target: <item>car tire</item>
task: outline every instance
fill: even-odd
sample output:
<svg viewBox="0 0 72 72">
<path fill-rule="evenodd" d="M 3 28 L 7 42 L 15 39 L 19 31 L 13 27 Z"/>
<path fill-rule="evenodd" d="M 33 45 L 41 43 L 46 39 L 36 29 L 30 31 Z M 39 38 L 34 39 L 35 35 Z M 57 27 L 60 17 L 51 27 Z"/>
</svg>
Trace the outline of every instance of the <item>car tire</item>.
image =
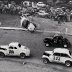
<svg viewBox="0 0 72 72">
<path fill-rule="evenodd" d="M 47 43 L 44 45 L 47 47 L 49 47 L 49 44 Z"/>
<path fill-rule="evenodd" d="M 0 52 L 0 58 L 2 58 L 6 55 L 4 53 Z"/>
<path fill-rule="evenodd" d="M 70 61 L 66 61 L 65 64 L 68 68 L 69 67 L 71 66 L 71 62 Z"/>
<path fill-rule="evenodd" d="M 20 56 L 20 58 L 24 59 L 26 55 L 24 54 L 26 53 L 21 53 Z"/>
<path fill-rule="evenodd" d="M 69 47 L 65 44 L 62 46 L 65 48 Z"/>
<path fill-rule="evenodd" d="M 44 64 L 46 64 L 50 61 L 48 59 L 44 58 L 42 59 Z"/>
</svg>

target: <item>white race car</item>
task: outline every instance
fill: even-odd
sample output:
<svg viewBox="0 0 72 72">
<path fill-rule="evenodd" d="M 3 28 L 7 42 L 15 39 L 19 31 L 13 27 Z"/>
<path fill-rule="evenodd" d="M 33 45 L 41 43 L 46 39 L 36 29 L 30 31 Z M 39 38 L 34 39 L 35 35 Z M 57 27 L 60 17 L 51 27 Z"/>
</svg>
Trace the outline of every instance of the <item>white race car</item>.
<svg viewBox="0 0 72 72">
<path fill-rule="evenodd" d="M 44 52 L 42 57 L 43 63 L 47 64 L 49 62 L 53 62 L 60 63 L 64 64 L 68 67 L 72 65 L 72 57 L 71 53 L 68 49 L 62 48 L 56 48 L 52 51 L 46 51 Z"/>
<path fill-rule="evenodd" d="M 1 45 L 0 48 L 0 57 L 9 56 L 20 56 L 20 58 L 25 58 L 26 56 L 30 56 L 30 49 L 28 47 L 24 46 L 17 42 L 12 42 L 8 45 Z"/>
<path fill-rule="evenodd" d="M 37 26 L 35 25 L 37 24 L 35 24 L 31 22 L 30 22 L 28 18 L 24 16 L 21 16 L 21 18 L 20 22 L 22 27 L 27 29 L 28 31 L 33 32 L 34 32 Z"/>
</svg>

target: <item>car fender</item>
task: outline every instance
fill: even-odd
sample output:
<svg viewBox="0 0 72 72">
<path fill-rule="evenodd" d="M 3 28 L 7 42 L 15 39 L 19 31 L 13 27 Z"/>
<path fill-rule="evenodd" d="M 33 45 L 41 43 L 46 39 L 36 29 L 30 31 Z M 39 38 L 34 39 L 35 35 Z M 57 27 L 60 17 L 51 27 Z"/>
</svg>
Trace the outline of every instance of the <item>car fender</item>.
<svg viewBox="0 0 72 72">
<path fill-rule="evenodd" d="M 21 52 L 20 53 L 20 54 L 23 53 L 26 55 L 26 53 L 27 52 L 23 51 Z"/>
<path fill-rule="evenodd" d="M 70 61 L 72 64 L 72 59 L 68 59 L 70 58 L 66 59 L 64 63 L 67 61 Z"/>
<path fill-rule="evenodd" d="M 8 52 L 6 51 L 0 50 L 0 52 L 5 53 L 3 54 L 8 55 Z"/>
<path fill-rule="evenodd" d="M 25 53 L 26 57 L 28 53 L 28 51 L 26 49 L 25 50 L 21 50 L 20 53 Z"/>
<path fill-rule="evenodd" d="M 0 53 L 4 53 L 2 54 L 7 55 L 5 52 L 1 51 L 0 52 Z"/>
<path fill-rule="evenodd" d="M 51 62 L 49 57 L 45 55 L 44 56 L 43 54 L 42 59 L 45 58 L 49 60 Z"/>
</svg>

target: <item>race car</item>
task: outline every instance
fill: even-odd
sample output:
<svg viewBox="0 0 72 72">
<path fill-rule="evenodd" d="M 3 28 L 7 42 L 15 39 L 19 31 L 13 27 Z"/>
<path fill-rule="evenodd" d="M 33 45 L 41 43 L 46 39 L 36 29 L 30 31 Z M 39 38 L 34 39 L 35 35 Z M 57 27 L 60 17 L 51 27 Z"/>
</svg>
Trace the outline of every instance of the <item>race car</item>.
<svg viewBox="0 0 72 72">
<path fill-rule="evenodd" d="M 12 42 L 8 45 L 1 45 L 0 48 L 0 57 L 11 56 L 20 56 L 20 58 L 25 58 L 26 56 L 30 56 L 30 49 L 27 47 L 22 45 L 18 42 Z"/>
<path fill-rule="evenodd" d="M 42 56 L 42 59 L 43 63 L 47 64 L 49 62 L 55 62 L 53 63 L 57 62 L 55 63 L 60 63 L 64 64 L 68 67 L 72 65 L 72 57 L 71 53 L 68 49 L 62 48 L 56 48 L 52 51 L 45 51 Z"/>
<path fill-rule="evenodd" d="M 37 25 L 31 22 L 30 22 L 28 18 L 24 16 L 21 16 L 21 21 L 20 19 L 21 27 L 25 28 L 29 31 L 31 32 L 35 32 L 35 31 L 37 27 Z"/>
<path fill-rule="evenodd" d="M 71 46 L 71 45 L 68 39 L 66 38 L 62 38 L 64 37 L 60 35 L 58 36 L 51 37 L 47 37 L 42 41 L 44 42 L 46 47 L 52 46 L 53 47 L 62 47 L 66 48 Z"/>
</svg>

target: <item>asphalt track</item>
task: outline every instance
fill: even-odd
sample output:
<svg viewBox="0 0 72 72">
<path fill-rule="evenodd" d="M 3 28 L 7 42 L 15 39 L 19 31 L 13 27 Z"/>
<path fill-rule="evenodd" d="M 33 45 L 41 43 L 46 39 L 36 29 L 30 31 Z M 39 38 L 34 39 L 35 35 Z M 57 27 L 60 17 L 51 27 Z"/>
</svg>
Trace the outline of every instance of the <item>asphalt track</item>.
<svg viewBox="0 0 72 72">
<path fill-rule="evenodd" d="M 52 36 L 56 33 L 59 33 L 60 34 L 59 28 L 60 30 L 62 28 L 62 26 L 57 26 L 57 22 L 52 21 L 48 19 L 34 17 L 30 17 L 28 18 L 32 20 L 31 21 L 35 22 L 36 24 L 40 24 L 40 30 L 37 31 L 39 32 L 31 33 L 28 31 L 23 31 L 27 29 L 20 28 L 20 20 L 18 16 L 4 15 L 0 15 L 0 19 L 2 23 L 0 29 L 0 45 L 3 44 L 8 44 L 13 41 L 17 41 L 24 45 L 28 46 L 31 50 L 31 53 L 34 58 L 41 58 L 42 55 L 45 50 L 53 50 L 54 48 L 53 47 L 47 48 L 44 46 L 43 39 L 48 36 Z M 72 43 L 72 37 L 67 35 L 63 34 L 63 36 L 68 38 L 71 43 Z"/>
<path fill-rule="evenodd" d="M 47 36 L 53 36 L 54 35 L 54 33 L 40 32 L 40 33 L 39 32 L 32 33 L 28 31 L 14 30 L 12 29 L 12 30 L 4 30 L 2 29 L 0 30 L 0 45 L 8 45 L 10 42 L 13 42 L 13 41 L 15 42 L 17 41 L 20 42 L 22 45 L 24 45 L 30 48 L 31 51 L 31 57 L 26 58 L 26 62 L 28 60 L 30 61 L 34 59 L 36 60 L 37 59 L 41 60 L 41 57 L 44 51 L 46 51 L 46 50 L 53 50 L 54 49 L 54 47 L 49 47 L 47 48 L 44 46 L 43 40 L 45 37 L 47 37 Z M 45 65 L 45 67 L 47 66 L 48 67 L 48 70 L 46 68 L 44 68 L 44 70 L 36 71 L 36 72 L 40 72 L 41 71 L 42 72 L 43 71 L 43 72 L 50 72 L 48 70 L 50 70 L 52 72 L 54 71 L 54 72 L 72 72 L 72 69 L 71 68 L 66 68 L 65 66 L 59 64 L 48 64 L 48 65 Z M 12 70 L 12 72 L 14 71 L 11 69 L 13 66 L 16 66 L 14 69 L 16 68 L 19 68 L 18 70 L 16 69 L 17 72 L 19 70 L 20 71 L 22 72 L 20 69 L 22 69 L 23 70 L 24 67 L 23 67 L 21 65 L 19 67 L 17 67 L 18 64 L 15 65 L 16 64 L 8 63 L 8 62 L 6 62 L 6 60 L 5 60 L 5 62 L 1 61 L 0 64 L 1 65 L 0 68 L 2 68 L 1 70 L 2 70 L 2 72 L 6 72 L 4 70 L 8 71 L 9 70 L 9 72 L 10 72 L 10 70 Z M 63 34 L 64 37 L 67 37 L 71 43 L 72 45 L 72 36 L 68 36 L 68 35 Z M 15 61 L 20 59 L 16 57 L 12 57 L 12 58 L 11 57 L 8 57 L 8 61 L 10 59 L 12 60 L 12 59 L 15 59 Z M 53 26 L 51 27 L 49 24 L 49 27 L 47 26 L 49 28 L 50 27 L 50 28 L 57 28 Z M 8 64 L 8 67 L 7 68 L 4 66 L 6 64 L 7 65 Z M 69 48 L 70 51 L 72 51 L 72 48 Z M 5 22 L 6 24 L 9 24 L 11 22 L 7 23 Z M 12 66 L 9 67 L 9 65 L 11 65 L 12 64 Z M 12 24 L 15 25 L 12 23 L 10 24 L 12 26 Z M 44 27 L 46 27 L 45 25 L 43 25 Z M 44 30 L 43 26 L 42 29 Z M 4 26 L 4 23 L 3 23 L 3 26 Z M 10 68 L 10 69 L 8 69 L 8 67 Z M 44 71 L 44 70 L 47 70 L 47 71 Z M 35 69 L 32 65 L 33 68 Z M 53 29 L 52 31 L 54 31 Z M 20 60 L 21 62 L 22 60 Z M 21 66 L 22 68 L 20 68 Z M 28 66 L 27 68 L 29 68 Z M 31 67 L 30 69 L 32 69 Z M 29 72 L 28 70 L 27 72 Z M 6 59 L 7 57 L 5 58 Z M 16 19 L 16 20 L 18 20 Z M 2 60 L 0 59 L 0 60 Z M 37 63 L 37 61 L 36 62 Z M 3 68 L 3 67 L 5 67 Z M 34 70 L 33 71 L 34 72 Z M 13 20 L 12 20 L 13 21 Z M 15 20 L 14 20 L 15 21 Z M 18 23 L 18 22 L 17 22 Z M 17 25 L 17 24 L 16 24 Z M 6 26 L 6 25 L 5 25 Z M 35 63 L 35 62 L 34 62 Z M 44 64 L 43 64 L 44 65 Z M 38 66 L 38 65 L 37 65 Z M 42 67 L 43 68 L 43 67 Z M 38 68 L 37 68 L 38 69 Z M 3 69 L 3 70 L 2 69 Z M 31 71 L 32 72 L 32 71 Z"/>
<path fill-rule="evenodd" d="M 14 27 L 0 27 L 0 29 L 5 30 L 15 30 L 24 31 L 28 31 L 28 29 L 24 28 L 20 27 L 22 28 Z M 35 30 L 35 32 L 40 32 L 44 33 L 43 32 L 51 33 L 55 33 L 62 34 L 58 31 L 53 31 L 41 30 Z"/>
</svg>

